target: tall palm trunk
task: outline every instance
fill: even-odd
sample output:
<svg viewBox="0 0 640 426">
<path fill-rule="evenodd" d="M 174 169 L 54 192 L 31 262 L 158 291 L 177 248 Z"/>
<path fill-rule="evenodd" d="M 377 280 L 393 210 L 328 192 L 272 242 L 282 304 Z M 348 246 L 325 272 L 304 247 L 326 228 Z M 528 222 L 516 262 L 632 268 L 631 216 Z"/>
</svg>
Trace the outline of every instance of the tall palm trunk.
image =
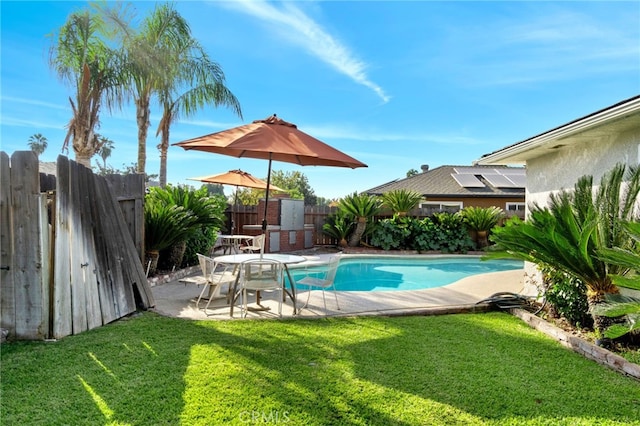
<svg viewBox="0 0 640 426">
<path fill-rule="evenodd" d="M 136 117 L 138 128 L 138 153 L 137 172 L 143 174 L 146 172 L 146 144 L 148 129 L 150 125 L 150 101 L 148 96 L 144 96 L 136 100 Z"/>
<path fill-rule="evenodd" d="M 367 217 L 358 217 L 355 229 L 349 240 L 349 246 L 354 247 L 358 246 L 366 229 L 367 221 Z"/>
</svg>

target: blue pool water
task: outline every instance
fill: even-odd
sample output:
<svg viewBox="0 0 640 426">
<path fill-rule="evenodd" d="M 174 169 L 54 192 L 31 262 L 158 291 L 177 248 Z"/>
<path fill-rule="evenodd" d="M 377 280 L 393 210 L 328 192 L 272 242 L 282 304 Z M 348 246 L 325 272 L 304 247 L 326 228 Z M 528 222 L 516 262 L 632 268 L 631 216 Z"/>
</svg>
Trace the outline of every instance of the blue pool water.
<svg viewBox="0 0 640 426">
<path fill-rule="evenodd" d="M 338 291 L 391 291 L 414 290 L 434 288 L 450 284 L 461 279 L 472 275 L 519 269 L 523 269 L 523 262 L 516 260 L 496 260 L 482 261 L 477 257 L 454 256 L 450 257 L 343 257 L 340 262 L 336 276 L 335 284 Z M 327 265 L 319 265 L 306 268 L 289 268 L 293 279 L 297 281 L 307 275 L 323 277 Z"/>
</svg>

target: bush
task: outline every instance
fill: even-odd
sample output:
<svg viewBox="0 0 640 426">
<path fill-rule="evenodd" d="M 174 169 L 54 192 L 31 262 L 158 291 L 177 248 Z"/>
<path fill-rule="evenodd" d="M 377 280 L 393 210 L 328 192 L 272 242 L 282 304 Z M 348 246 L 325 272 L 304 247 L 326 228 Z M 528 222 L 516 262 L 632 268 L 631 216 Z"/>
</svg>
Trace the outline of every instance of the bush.
<svg viewBox="0 0 640 426">
<path fill-rule="evenodd" d="M 440 213 L 432 218 L 425 218 L 421 220 L 397 215 L 390 219 L 384 219 L 377 222 L 371 237 L 371 244 L 384 250 L 403 249 L 410 249 L 420 252 L 431 251 L 454 252 L 466 252 L 473 247 L 473 243 L 461 218 L 450 213 Z"/>
<path fill-rule="evenodd" d="M 575 326 L 591 328 L 593 324 L 593 320 L 590 314 L 586 294 L 587 289 L 583 282 L 562 272 L 549 268 L 541 268 L 547 289 L 546 296 L 547 303 L 551 305 L 552 310 L 558 315 L 563 317 L 570 323 Z"/>
</svg>

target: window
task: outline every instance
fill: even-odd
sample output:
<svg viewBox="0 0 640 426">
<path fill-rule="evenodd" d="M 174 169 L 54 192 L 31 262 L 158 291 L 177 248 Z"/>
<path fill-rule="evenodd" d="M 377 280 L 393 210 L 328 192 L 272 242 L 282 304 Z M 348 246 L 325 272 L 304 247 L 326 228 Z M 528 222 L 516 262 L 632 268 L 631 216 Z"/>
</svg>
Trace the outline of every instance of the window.
<svg viewBox="0 0 640 426">
<path fill-rule="evenodd" d="M 427 201 L 427 202 L 420 202 L 420 208 L 430 211 L 445 211 L 455 213 L 463 208 L 463 203 L 454 201 L 453 202 L 441 201 L 430 201 L 432 202 Z"/>
<path fill-rule="evenodd" d="M 509 212 L 524 212 L 526 207 L 525 203 L 507 202 L 506 205 L 506 210 Z"/>
</svg>

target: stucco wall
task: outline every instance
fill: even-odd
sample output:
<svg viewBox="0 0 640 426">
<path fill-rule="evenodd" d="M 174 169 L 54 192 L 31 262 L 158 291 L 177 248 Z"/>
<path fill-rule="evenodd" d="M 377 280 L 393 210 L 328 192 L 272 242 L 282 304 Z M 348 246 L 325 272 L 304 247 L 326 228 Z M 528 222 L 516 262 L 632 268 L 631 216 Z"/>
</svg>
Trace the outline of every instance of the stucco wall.
<svg viewBox="0 0 640 426">
<path fill-rule="evenodd" d="M 629 165 L 638 165 L 640 161 L 640 126 L 634 130 L 612 135 L 589 137 L 583 134 L 576 137 L 585 138 L 581 143 L 570 146 L 565 146 L 546 155 L 527 161 L 527 181 L 526 196 L 527 208 L 531 203 L 536 202 L 540 205 L 547 205 L 550 192 L 556 192 L 562 189 L 571 189 L 582 175 L 590 175 L 594 176 L 594 184 L 598 185 L 603 175 L 608 172 L 618 163 L 623 163 Z M 541 279 L 535 265 L 527 262 L 525 266 L 525 284 L 523 293 L 533 295 L 537 294 Z"/>
<path fill-rule="evenodd" d="M 562 189 L 572 189 L 580 176 L 589 175 L 594 176 L 594 183 L 598 184 L 602 176 L 613 168 L 615 164 L 622 162 L 629 165 L 637 165 L 640 161 L 640 126 L 633 131 L 613 135 L 588 137 L 588 135 L 578 135 L 581 139 L 586 138 L 582 142 L 573 146 L 565 146 L 549 154 L 527 161 L 527 203 L 536 202 L 542 205 L 546 204 L 550 192 Z"/>
</svg>

